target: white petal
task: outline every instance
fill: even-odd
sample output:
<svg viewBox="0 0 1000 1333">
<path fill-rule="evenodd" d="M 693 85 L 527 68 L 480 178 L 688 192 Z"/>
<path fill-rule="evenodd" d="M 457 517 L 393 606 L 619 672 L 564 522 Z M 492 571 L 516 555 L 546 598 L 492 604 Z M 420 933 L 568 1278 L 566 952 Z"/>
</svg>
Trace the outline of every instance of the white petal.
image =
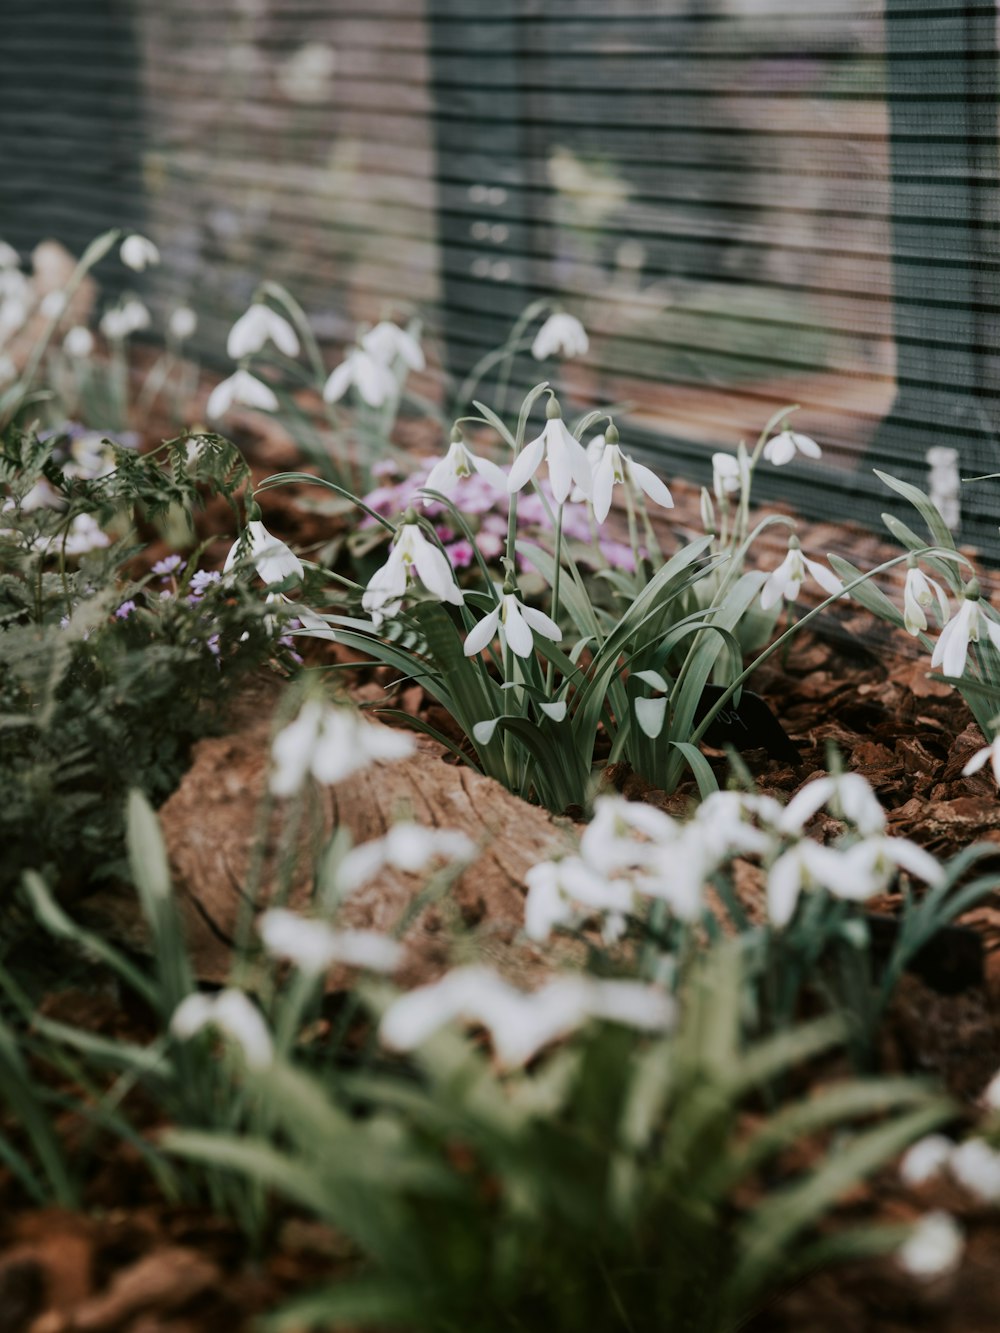
<svg viewBox="0 0 1000 1333">
<path fill-rule="evenodd" d="M 983 768 L 992 755 L 993 751 L 991 746 L 986 746 L 975 753 L 965 765 L 962 770 L 962 773 L 965 777 L 971 775 Z"/>
<path fill-rule="evenodd" d="M 606 519 L 610 510 L 614 483 L 614 473 L 613 458 L 606 448 L 601 459 L 593 473 L 593 495 L 592 500 L 595 517 L 598 523 L 603 523 Z"/>
<path fill-rule="evenodd" d="M 226 415 L 232 406 L 234 387 L 232 376 L 218 383 L 210 394 L 206 407 L 206 414 L 209 418 L 218 419 Z"/>
<path fill-rule="evenodd" d="M 524 446 L 513 464 L 507 479 L 507 489 L 510 494 L 520 491 L 534 475 L 541 463 L 545 453 L 546 438 L 544 433 Z"/>
<path fill-rule="evenodd" d="M 843 584 L 828 568 L 803 556 L 804 565 L 825 591 L 831 594 L 843 594 Z"/>
<path fill-rule="evenodd" d="M 326 402 L 333 403 L 341 399 L 353 380 L 353 367 L 349 357 L 329 375 L 323 390 L 323 397 Z"/>
<path fill-rule="evenodd" d="M 531 631 L 520 612 L 516 599 L 511 595 L 504 598 L 503 627 L 507 642 L 514 653 L 522 657 L 529 657 L 534 649 L 534 642 Z"/>
<path fill-rule="evenodd" d="M 464 601 L 464 596 L 455 581 L 452 568 L 446 556 L 426 539 L 422 539 L 414 553 L 414 563 L 418 574 L 427 589 L 439 600 L 460 606 Z"/>
<path fill-rule="evenodd" d="M 557 623 L 544 613 L 537 609 L 520 604 L 521 613 L 528 624 L 533 630 L 556 642 L 560 642 L 562 638 L 562 633 Z"/>
<path fill-rule="evenodd" d="M 493 640 L 496 635 L 501 608 L 497 606 L 482 619 L 467 635 L 464 646 L 464 654 L 471 657 L 484 650 Z"/>
<path fill-rule="evenodd" d="M 470 455 L 471 460 L 476 471 L 501 493 L 505 493 L 507 489 L 508 477 L 501 468 L 490 460 Z"/>
<path fill-rule="evenodd" d="M 627 460 L 627 470 L 631 479 L 653 502 L 667 508 L 672 508 L 674 504 L 669 489 L 655 473 L 647 467 L 631 460 Z"/>
<path fill-rule="evenodd" d="M 769 871 L 767 886 L 767 897 L 768 915 L 773 925 L 780 929 L 787 925 L 793 917 L 801 889 L 801 869 L 799 859 L 794 850 L 780 856 Z"/>
</svg>

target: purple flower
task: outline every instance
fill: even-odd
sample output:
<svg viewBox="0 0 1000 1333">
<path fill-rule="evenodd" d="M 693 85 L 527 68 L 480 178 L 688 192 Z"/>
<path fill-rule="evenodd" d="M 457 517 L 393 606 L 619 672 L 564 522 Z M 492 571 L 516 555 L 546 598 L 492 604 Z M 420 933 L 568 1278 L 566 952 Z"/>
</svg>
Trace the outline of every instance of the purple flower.
<svg viewBox="0 0 1000 1333">
<path fill-rule="evenodd" d="M 447 548 L 447 553 L 454 569 L 463 569 L 468 567 L 472 564 L 474 557 L 474 551 L 469 542 L 463 539 L 454 543 Z"/>
<path fill-rule="evenodd" d="M 219 581 L 222 575 L 217 571 L 197 571 L 192 576 L 190 582 L 190 587 L 193 592 L 204 593 L 210 585 Z"/>
<path fill-rule="evenodd" d="M 153 565 L 151 571 L 152 574 L 165 577 L 184 567 L 180 555 L 174 554 L 160 560 Z"/>
<path fill-rule="evenodd" d="M 210 653 L 217 657 L 220 655 L 220 635 L 217 633 L 210 636 L 206 641 L 206 647 Z"/>
<path fill-rule="evenodd" d="M 132 600 L 128 600 L 124 602 L 115 610 L 114 615 L 116 619 L 126 619 L 136 610 L 136 603 Z"/>
</svg>

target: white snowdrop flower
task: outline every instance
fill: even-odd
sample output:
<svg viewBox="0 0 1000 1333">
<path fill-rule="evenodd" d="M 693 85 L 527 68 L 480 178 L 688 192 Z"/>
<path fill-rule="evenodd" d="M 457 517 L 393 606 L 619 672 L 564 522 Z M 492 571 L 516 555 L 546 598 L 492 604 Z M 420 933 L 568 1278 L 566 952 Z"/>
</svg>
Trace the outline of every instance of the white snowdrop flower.
<svg viewBox="0 0 1000 1333">
<path fill-rule="evenodd" d="M 132 233 L 122 241 L 119 253 L 123 263 L 133 271 L 142 272 L 149 266 L 154 266 L 160 264 L 160 252 L 154 243 L 143 235 L 136 233 Z"/>
<path fill-rule="evenodd" d="M 648 865 L 658 849 L 673 845 L 681 834 L 683 826 L 663 812 L 644 802 L 632 802 L 616 796 L 599 797 L 594 804 L 594 817 L 585 829 L 580 841 L 581 856 L 592 869 L 603 875 L 612 875 L 622 870 L 638 868 Z"/>
<path fill-rule="evenodd" d="M 589 339 L 582 323 L 575 317 L 567 313 L 557 311 L 549 316 L 540 327 L 533 341 L 531 351 L 534 358 L 540 361 L 555 355 L 571 358 L 585 355 L 589 349 Z"/>
<path fill-rule="evenodd" d="M 0 240 L 0 269 L 15 269 L 19 267 L 20 259 L 18 252 L 11 245 L 4 241 Z"/>
<path fill-rule="evenodd" d="M 769 574 L 763 586 L 760 601 L 762 609 L 768 610 L 776 605 L 783 598 L 789 601 L 796 601 L 802 584 L 810 574 L 828 594 L 843 594 L 843 584 L 828 568 L 802 555 L 798 537 L 792 536 L 789 541 L 787 554 L 781 564 Z"/>
<path fill-rule="evenodd" d="M 936 1177 L 949 1163 L 954 1146 L 953 1142 L 942 1134 L 932 1134 L 924 1137 L 910 1147 L 902 1159 L 899 1168 L 900 1179 L 908 1186 L 915 1189 Z"/>
<path fill-rule="evenodd" d="M 180 306 L 173 310 L 168 321 L 168 332 L 175 341 L 182 342 L 187 340 L 194 335 L 198 326 L 198 319 L 194 310 L 186 306 Z"/>
<path fill-rule="evenodd" d="M 235 542 L 227 555 L 223 572 L 228 573 L 236 564 L 240 556 L 241 547 L 246 550 L 260 577 L 267 584 L 279 583 L 290 577 L 302 579 L 304 575 L 304 567 L 299 559 L 284 542 L 270 534 L 262 522 L 258 520 L 250 520 L 247 525 L 244 537 Z"/>
<path fill-rule="evenodd" d="M 174 1036 L 182 1040 L 189 1040 L 206 1028 L 213 1027 L 222 1032 L 240 1047 L 248 1066 L 257 1069 L 265 1069 L 272 1064 L 274 1056 L 273 1045 L 269 1031 L 261 1013 L 243 991 L 231 987 L 214 994 L 194 993 L 186 997 L 176 1009 L 171 1020 L 170 1029 Z"/>
<path fill-rule="evenodd" d="M 23 327 L 28 317 L 28 305 L 21 297 L 12 296 L 0 301 L 0 342 L 4 341 L 10 335 Z"/>
<path fill-rule="evenodd" d="M 616 484 L 629 485 L 637 493 L 641 491 L 654 502 L 666 508 L 673 508 L 673 501 L 669 489 L 648 467 L 637 463 L 621 452 L 618 442 L 619 434 L 613 423 L 606 428 L 604 448 L 593 470 L 593 502 L 594 515 L 599 523 L 604 523 L 610 509 L 613 489 Z"/>
<path fill-rule="evenodd" d="M 962 772 L 963 776 L 969 776 L 979 771 L 990 761 L 995 780 L 1000 786 L 1000 732 L 991 743 L 977 751 L 963 767 Z"/>
<path fill-rule="evenodd" d="M 120 304 L 107 310 L 100 321 L 100 330 L 105 337 L 111 341 L 123 341 L 134 333 L 148 327 L 151 322 L 150 313 L 143 303 L 136 298 L 130 297 Z"/>
<path fill-rule="evenodd" d="M 435 491 L 449 496 L 460 482 L 477 472 L 500 492 L 507 493 L 507 477 L 501 468 L 491 461 L 472 454 L 463 441 L 460 430 L 456 427 L 453 431 L 448 451 L 431 469 L 421 489 L 425 491 Z M 425 504 L 430 502 L 425 498 Z"/>
<path fill-rule="evenodd" d="M 636 893 L 631 884 L 598 872 L 580 857 L 569 856 L 557 861 L 542 862 L 530 868 L 524 877 L 528 890 L 525 902 L 525 931 L 530 939 L 546 941 L 558 925 L 577 926 L 593 915 L 607 915 L 603 932 L 606 943 L 619 938 L 625 927 L 625 917 L 632 909 Z"/>
<path fill-rule="evenodd" d="M 940 1209 L 923 1216 L 915 1226 L 907 1239 L 897 1252 L 896 1258 L 901 1267 L 913 1277 L 928 1281 L 948 1275 L 958 1269 L 964 1249 L 964 1239 L 961 1229 L 952 1216 Z"/>
<path fill-rule="evenodd" d="M 840 896 L 853 897 L 857 886 L 840 853 L 805 838 L 779 857 L 769 869 L 767 885 L 767 906 L 769 919 L 776 928 L 784 928 L 793 918 L 801 893 L 805 890 L 824 888 Z M 863 897 L 872 896 L 866 892 Z"/>
<path fill-rule="evenodd" d="M 988 1111 L 995 1112 L 1000 1111 L 1000 1070 L 990 1081 L 984 1090 L 980 1099 L 983 1105 Z"/>
<path fill-rule="evenodd" d="M 111 539 L 100 527 L 92 514 L 80 514 L 73 520 L 64 542 L 64 548 L 67 555 L 76 556 L 86 554 L 93 550 L 109 547 Z"/>
<path fill-rule="evenodd" d="M 811 438 L 803 434 L 786 429 L 770 439 L 764 446 L 763 457 L 775 466 L 782 466 L 793 460 L 797 453 L 811 459 L 819 459 L 822 454 L 820 446 Z"/>
<path fill-rule="evenodd" d="M 319 976 L 336 963 L 385 974 L 398 970 L 404 954 L 403 948 L 397 940 L 372 930 L 337 930 L 325 921 L 305 918 L 287 909 L 270 909 L 262 915 L 257 928 L 269 955 L 290 961 L 303 972 Z"/>
<path fill-rule="evenodd" d="M 884 829 L 886 821 L 884 810 L 866 779 L 858 773 L 839 773 L 816 779 L 806 784 L 779 814 L 776 827 L 784 834 L 800 834 L 807 823 L 820 808 L 826 805 L 833 805 L 845 819 L 855 825 L 863 835 L 878 834 Z"/>
<path fill-rule="evenodd" d="M 394 614 L 412 582 L 418 579 L 437 600 L 460 606 L 464 600 L 463 593 L 456 583 L 453 570 L 445 554 L 425 536 L 412 511 L 408 511 L 397 532 L 387 560 L 370 579 L 362 599 L 362 608 L 371 615 L 377 628 L 386 614 Z"/>
<path fill-rule="evenodd" d="M 585 447 L 585 451 L 591 476 L 602 456 L 606 442 L 604 434 L 600 434 L 593 437 Z M 589 494 L 584 492 L 580 487 L 574 484 L 569 497 L 571 503 L 582 503 L 590 498 Z"/>
<path fill-rule="evenodd" d="M 437 858 L 450 863 L 471 861 L 477 853 L 476 843 L 458 830 L 431 829 L 408 821 L 399 821 L 383 837 L 358 845 L 345 854 L 337 871 L 337 882 L 342 892 L 349 895 L 387 866 L 409 874 L 424 872 Z"/>
<path fill-rule="evenodd" d="M 406 1051 L 418 1048 L 444 1025 L 458 1020 L 483 1026 L 489 1031 L 498 1063 L 509 1069 L 527 1064 L 544 1046 L 573 1032 L 591 1018 L 603 1018 L 648 1031 L 662 1030 L 674 1020 L 674 1006 L 662 991 L 636 982 L 603 982 L 580 976 L 559 977 L 532 994 L 517 990 L 485 967 L 473 966 L 453 970 L 436 983 L 415 989 L 397 999 L 385 1013 L 380 1028 L 381 1039 L 388 1047 Z"/>
<path fill-rule="evenodd" d="M 361 337 L 361 345 L 367 353 L 385 366 L 390 366 L 397 357 L 410 369 L 418 372 L 425 369 L 426 363 L 423 351 L 418 341 L 407 331 L 390 321 L 381 321 Z"/>
<path fill-rule="evenodd" d="M 558 625 L 546 614 L 521 602 L 513 592 L 503 592 L 498 603 L 467 635 L 464 646 L 464 655 L 471 657 L 483 651 L 498 633 L 504 646 L 509 646 L 512 652 L 523 658 L 530 657 L 534 650 L 534 632 L 556 643 L 561 641 L 562 635 Z"/>
<path fill-rule="evenodd" d="M 67 306 L 67 296 L 62 290 L 55 290 L 47 293 L 42 299 L 39 306 L 40 313 L 47 319 L 56 320 L 62 316 Z"/>
<path fill-rule="evenodd" d="M 716 867 L 718 858 L 706 839 L 704 829 L 694 822 L 684 829 L 674 843 L 666 848 L 658 847 L 647 863 L 646 869 L 635 877 L 634 884 L 640 893 L 666 902 L 675 916 L 684 921 L 694 921 L 701 914 L 705 883 Z"/>
<path fill-rule="evenodd" d="M 982 1201 L 989 1203 L 1000 1203 L 1000 1154 L 981 1138 L 971 1138 L 954 1148 L 949 1160 L 949 1168 L 954 1178 L 962 1187 Z"/>
<path fill-rule="evenodd" d="M 701 830 L 706 845 L 718 859 L 735 854 L 763 855 L 772 848 L 774 841 L 772 829 L 777 826 L 783 812 L 779 803 L 771 797 L 734 792 L 714 792 L 699 806 L 694 819 Z M 753 820 L 759 820 L 765 827 L 758 827 Z"/>
<path fill-rule="evenodd" d="M 288 320 L 265 304 L 256 302 L 231 327 L 227 341 L 227 355 L 232 359 L 238 361 L 260 352 L 270 340 L 288 358 L 297 357 L 300 349 L 299 340 L 293 327 Z"/>
<path fill-rule="evenodd" d="M 996 650 L 1000 653 L 1000 626 L 982 610 L 978 580 L 973 579 L 966 585 L 961 605 L 942 630 L 934 649 L 931 660 L 932 669 L 940 669 L 943 675 L 959 679 L 964 673 L 970 643 L 978 643 L 984 630 Z"/>
<path fill-rule="evenodd" d="M 717 452 L 712 454 L 713 478 L 713 488 L 716 499 L 722 502 L 727 496 L 747 491 L 750 481 L 750 473 L 749 458 L 742 444 L 736 455 L 722 452 Z"/>
<path fill-rule="evenodd" d="M 563 421 L 558 400 L 552 397 L 546 406 L 546 424 L 541 434 L 523 447 L 513 464 L 507 480 L 507 489 L 512 494 L 522 489 L 532 478 L 545 458 L 548 463 L 553 496 L 557 504 L 563 504 L 569 495 L 574 483 L 587 498 L 592 495 L 593 479 L 586 451 L 568 430 Z"/>
<path fill-rule="evenodd" d="M 94 339 L 90 330 L 84 326 L 78 325 L 72 328 L 66 333 L 62 346 L 66 355 L 74 359 L 84 359 L 90 356 L 94 348 Z"/>
<path fill-rule="evenodd" d="M 206 416 L 216 419 L 223 417 L 235 406 L 243 406 L 264 411 L 276 411 L 279 406 L 277 397 L 271 387 L 244 369 L 240 369 L 216 385 L 209 397 L 206 407 Z"/>
<path fill-rule="evenodd" d="M 384 363 L 363 348 L 353 348 L 347 354 L 343 362 L 329 375 L 323 390 L 323 398 L 327 403 L 339 402 L 351 385 L 355 385 L 362 399 L 370 406 L 377 408 L 394 396 L 397 390 L 396 379 Z"/>
<path fill-rule="evenodd" d="M 916 844 L 904 838 L 879 836 L 869 836 L 840 854 L 842 862 L 854 886 L 846 890 L 831 885 L 831 890 L 841 897 L 861 900 L 887 891 L 897 870 L 901 869 L 931 885 L 938 883 L 943 875 L 940 864 L 927 852 Z"/>
<path fill-rule="evenodd" d="M 355 709 L 348 707 L 334 707 L 311 698 L 305 702 L 298 716 L 275 737 L 271 748 L 272 770 L 268 787 L 274 796 L 287 797 L 297 791 L 309 774 L 323 785 L 337 783 L 377 761 L 392 761 L 409 756 L 415 749 L 412 739 L 406 734 L 363 719 Z"/>
<path fill-rule="evenodd" d="M 908 566 L 904 587 L 904 622 L 907 632 L 914 636 L 928 629 L 928 622 L 926 612 L 937 600 L 943 622 L 948 620 L 949 605 L 946 595 L 938 582 L 926 575 L 914 563 Z"/>
</svg>

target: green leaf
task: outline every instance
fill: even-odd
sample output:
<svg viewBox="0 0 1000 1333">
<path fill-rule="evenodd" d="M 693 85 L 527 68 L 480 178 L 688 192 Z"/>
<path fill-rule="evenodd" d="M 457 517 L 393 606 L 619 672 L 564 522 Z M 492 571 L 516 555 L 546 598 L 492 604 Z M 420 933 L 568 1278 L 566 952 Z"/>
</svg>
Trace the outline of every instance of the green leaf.
<svg viewBox="0 0 1000 1333">
<path fill-rule="evenodd" d="M 938 510 L 926 494 L 911 484 L 874 469 L 876 476 L 885 484 L 911 503 L 918 511 L 926 523 L 935 543 L 947 549 L 955 550 L 955 543 L 951 532 Z"/>
<path fill-rule="evenodd" d="M 645 735 L 651 739 L 656 739 L 662 732 L 666 715 L 667 701 L 666 697 L 655 698 L 637 697 L 633 702 L 637 722 Z"/>
</svg>

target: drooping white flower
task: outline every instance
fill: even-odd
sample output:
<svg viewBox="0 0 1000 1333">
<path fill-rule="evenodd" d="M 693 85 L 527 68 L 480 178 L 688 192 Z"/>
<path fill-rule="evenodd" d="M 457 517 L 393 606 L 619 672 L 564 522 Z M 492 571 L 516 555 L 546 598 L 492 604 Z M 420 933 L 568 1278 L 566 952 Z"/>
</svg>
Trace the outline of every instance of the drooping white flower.
<svg viewBox="0 0 1000 1333">
<path fill-rule="evenodd" d="M 682 921 L 695 921 L 702 912 L 705 883 L 718 865 L 718 856 L 705 835 L 705 830 L 695 821 L 685 827 L 671 847 L 658 849 L 657 857 L 651 857 L 645 870 L 637 874 L 634 880 L 636 889 L 643 895 L 661 900 L 667 903 L 672 913 Z"/>
<path fill-rule="evenodd" d="M 362 599 L 362 608 L 371 615 L 377 627 L 386 614 L 395 614 L 412 581 L 419 579 L 430 593 L 440 601 L 460 606 L 464 600 L 463 593 L 456 583 L 453 570 L 445 554 L 425 536 L 414 516 L 406 517 L 398 529 L 387 560 L 370 579 Z"/>
<path fill-rule="evenodd" d="M 355 347 L 347 353 L 344 360 L 329 376 L 323 390 L 323 397 L 326 402 L 333 403 L 341 399 L 352 384 L 356 387 L 362 399 L 371 407 L 379 407 L 395 395 L 397 388 L 395 377 L 382 361 L 363 348 Z"/>
<path fill-rule="evenodd" d="M 750 478 L 749 458 L 744 447 L 740 445 L 737 455 L 721 452 L 717 452 L 712 454 L 713 476 L 713 489 L 717 500 L 722 501 L 729 495 L 745 492 L 749 488 Z"/>
<path fill-rule="evenodd" d="M 698 807 L 695 820 L 702 830 L 706 845 L 719 860 L 732 855 L 764 855 L 773 847 L 774 831 L 778 827 L 783 811 L 781 805 L 772 797 L 760 794 L 721 791 L 710 794 Z"/>
<path fill-rule="evenodd" d="M 897 1261 L 904 1270 L 917 1279 L 930 1281 L 954 1272 L 960 1264 L 964 1248 L 964 1237 L 960 1227 L 951 1215 L 940 1209 L 924 1214 L 896 1254 Z"/>
<path fill-rule="evenodd" d="M 19 267 L 20 259 L 18 252 L 7 242 L 0 240 L 0 269 L 15 269 Z"/>
<path fill-rule="evenodd" d="M 403 946 L 396 940 L 377 931 L 361 929 L 335 930 L 328 922 L 306 918 L 292 911 L 277 908 L 265 911 L 257 925 L 265 947 L 272 956 L 288 960 L 303 972 L 313 975 L 320 975 L 336 963 L 385 974 L 398 970 L 404 954 Z"/>
<path fill-rule="evenodd" d="M 222 1032 L 241 1048 L 247 1064 L 250 1068 L 264 1069 L 272 1065 L 274 1054 L 272 1039 L 262 1014 L 243 991 L 233 988 L 228 988 L 215 994 L 194 993 L 186 997 L 176 1009 L 171 1019 L 170 1030 L 180 1040 L 189 1040 L 207 1027 L 213 1027 Z"/>
<path fill-rule="evenodd" d="M 981 1138 L 970 1138 L 954 1149 L 949 1160 L 949 1168 L 956 1181 L 971 1194 L 988 1203 L 1000 1203 L 1000 1154 Z"/>
<path fill-rule="evenodd" d="M 777 827 L 784 834 L 800 834 L 808 821 L 823 805 L 833 805 L 844 818 L 854 824 L 863 835 L 878 834 L 884 829 L 886 821 L 884 810 L 865 778 L 858 773 L 839 773 L 816 779 L 806 784 L 780 813 Z"/>
<path fill-rule="evenodd" d="M 111 341 L 123 341 L 134 333 L 148 327 L 151 322 L 150 313 L 143 303 L 136 298 L 130 296 L 118 306 L 110 308 L 104 313 L 99 326 L 103 335 Z"/>
<path fill-rule="evenodd" d="M 763 457 L 775 466 L 782 466 L 793 460 L 798 453 L 812 459 L 819 459 L 822 454 L 820 446 L 808 436 L 786 429 L 770 439 L 764 446 Z"/>
<path fill-rule="evenodd" d="M 623 453 L 618 445 L 619 435 L 616 427 L 611 423 L 605 433 L 604 447 L 593 470 L 593 503 L 594 515 L 599 523 L 604 523 L 610 509 L 613 489 L 616 484 L 629 485 L 636 492 L 643 492 L 655 503 L 667 508 L 673 508 L 673 501 L 669 489 L 648 467 L 635 462 Z"/>
<path fill-rule="evenodd" d="M 194 310 L 186 306 L 180 306 L 173 310 L 168 321 L 168 332 L 175 341 L 182 342 L 193 336 L 198 326 L 198 319 Z"/>
<path fill-rule="evenodd" d="M 840 580 L 827 568 L 803 555 L 797 538 L 793 535 L 789 540 L 787 555 L 781 564 L 769 574 L 763 586 L 760 601 L 762 609 L 769 610 L 783 598 L 789 601 L 796 601 L 802 584 L 810 574 L 828 594 L 843 594 L 843 586 Z"/>
<path fill-rule="evenodd" d="M 805 890 L 824 888 L 836 894 L 851 898 L 857 886 L 844 864 L 842 854 L 808 839 L 804 839 L 781 855 L 769 869 L 767 885 L 767 906 L 769 919 L 775 927 L 780 929 L 788 925 L 794 915 L 801 893 Z"/>
<path fill-rule="evenodd" d="M 954 1146 L 953 1141 L 941 1134 L 932 1134 L 924 1137 L 910 1147 L 900 1162 L 899 1173 L 903 1183 L 912 1188 L 916 1188 L 936 1177 L 949 1163 Z"/>
<path fill-rule="evenodd" d="M 996 650 L 1000 653 L 1000 626 L 982 610 L 978 580 L 971 580 L 965 589 L 960 607 L 943 628 L 934 649 L 931 660 L 932 669 L 940 669 L 945 676 L 960 678 L 964 672 L 970 643 L 978 643 L 984 630 Z"/>
<path fill-rule="evenodd" d="M 928 629 L 926 610 L 933 605 L 936 597 L 941 614 L 942 621 L 947 621 L 949 613 L 949 605 L 946 595 L 937 581 L 924 574 L 914 562 L 907 570 L 904 588 L 904 622 L 907 632 L 914 636 Z"/>
<path fill-rule="evenodd" d="M 237 361 L 260 352 L 270 340 L 287 358 L 298 357 L 300 347 L 299 340 L 291 323 L 264 303 L 256 302 L 234 323 L 230 330 L 227 341 L 227 353 L 230 358 Z"/>
<path fill-rule="evenodd" d="M 594 802 L 594 817 L 584 830 L 580 842 L 581 855 L 589 866 L 600 874 L 610 876 L 622 870 L 642 868 L 654 861 L 660 850 L 674 845 L 681 834 L 683 826 L 662 811 L 644 802 L 633 802 L 617 796 L 603 796 Z"/>
<path fill-rule="evenodd" d="M 546 424 L 541 434 L 523 447 L 512 467 L 507 480 L 507 489 L 512 494 L 522 489 L 532 478 L 545 458 L 548 463 L 553 496 L 557 504 L 564 504 L 575 482 L 586 498 L 592 495 L 593 479 L 586 451 L 564 425 L 558 400 L 552 397 L 546 407 Z"/>
<path fill-rule="evenodd" d="M 160 263 L 160 254 L 158 249 L 152 241 L 138 233 L 132 233 L 123 240 L 120 249 L 120 258 L 125 265 L 134 271 L 141 272 L 151 265 L 155 266 Z"/>
<path fill-rule="evenodd" d="M 94 338 L 89 329 L 81 325 L 77 325 L 70 329 L 63 340 L 63 350 L 70 357 L 74 359 L 83 359 L 89 357 L 94 347 Z"/>
<path fill-rule="evenodd" d="M 942 870 L 935 858 L 916 844 L 904 838 L 875 835 L 866 838 L 840 854 L 842 862 L 853 884 L 853 888 L 846 890 L 831 885 L 831 890 L 841 897 L 856 900 L 863 900 L 887 891 L 897 870 L 901 869 L 931 885 L 938 883 L 942 876 Z"/>
<path fill-rule="evenodd" d="M 234 543 L 227 556 L 223 572 L 228 573 L 236 564 L 240 557 L 241 547 L 247 552 L 262 580 L 269 584 L 280 583 L 291 576 L 301 580 L 304 575 L 304 567 L 299 559 L 284 542 L 270 534 L 262 522 L 258 520 L 250 520 L 247 525 L 245 536 Z"/>
<path fill-rule="evenodd" d="M 556 927 L 562 925 L 576 927 L 594 915 L 604 916 L 602 933 L 607 943 L 620 937 L 624 929 L 626 914 L 632 910 L 635 892 L 630 883 L 597 871 L 581 857 L 570 856 L 557 861 L 542 862 L 530 868 L 524 877 L 528 890 L 525 902 L 525 931 L 529 938 L 540 942 L 547 940 Z"/>
<path fill-rule="evenodd" d="M 472 454 L 463 441 L 461 433 L 457 427 L 453 430 L 448 452 L 431 469 L 421 489 L 427 491 L 435 491 L 449 496 L 461 481 L 469 477 L 475 472 L 482 476 L 500 492 L 507 493 L 507 477 L 501 468 L 491 461 Z"/>
<path fill-rule="evenodd" d="M 410 369 L 418 372 L 425 369 L 426 363 L 423 351 L 418 341 L 407 331 L 390 321 L 381 321 L 361 337 L 361 345 L 367 353 L 385 366 L 390 366 L 397 357 Z"/>
<path fill-rule="evenodd" d="M 962 772 L 963 776 L 969 776 L 979 771 L 989 760 L 991 764 L 995 780 L 1000 786 L 1000 732 L 991 743 L 977 751 L 963 767 Z"/>
<path fill-rule="evenodd" d="M 47 319 L 58 320 L 65 311 L 67 304 L 67 298 L 66 293 L 60 290 L 53 290 L 45 294 L 40 303 L 39 308 L 40 313 Z"/>
<path fill-rule="evenodd" d="M 274 737 L 271 752 L 273 766 L 269 783 L 271 793 L 280 797 L 292 796 L 309 775 L 325 785 L 337 783 L 377 761 L 391 761 L 409 756 L 415 749 L 412 739 L 404 733 L 363 719 L 356 709 L 348 707 L 333 707 L 314 698 L 306 701 L 296 718 Z"/>
<path fill-rule="evenodd" d="M 206 407 L 208 417 L 217 419 L 224 416 L 235 406 L 243 406 L 264 411 L 276 411 L 279 406 L 277 396 L 269 386 L 246 370 L 240 369 L 216 385 L 209 397 Z"/>
<path fill-rule="evenodd" d="M 437 982 L 415 989 L 397 999 L 384 1014 L 379 1033 L 386 1046 L 406 1051 L 418 1048 L 443 1026 L 456 1020 L 483 1025 L 490 1033 L 498 1062 L 507 1069 L 524 1065 L 553 1040 L 568 1035 L 590 1019 L 599 1018 L 654 1032 L 666 1028 L 674 1018 L 672 1000 L 659 989 L 636 982 L 597 981 L 580 975 L 557 978 L 533 993 L 521 992 L 484 967 L 472 966 L 453 970 Z"/>
<path fill-rule="evenodd" d="M 68 556 L 79 556 L 94 550 L 108 547 L 111 543 L 111 539 L 100 527 L 93 515 L 84 513 L 73 519 L 64 541 L 59 544 Z"/>
<path fill-rule="evenodd" d="M 352 893 L 387 866 L 409 874 L 423 872 L 437 859 L 452 863 L 469 861 L 476 855 L 476 844 L 461 831 L 429 828 L 407 821 L 399 821 L 381 838 L 363 843 L 351 849 L 343 858 L 337 870 L 336 878 L 340 891 L 345 894 Z"/>
<path fill-rule="evenodd" d="M 484 650 L 498 633 L 504 646 L 509 646 L 512 652 L 523 658 L 530 657 L 534 650 L 533 632 L 538 633 L 554 642 L 561 642 L 562 635 L 558 625 L 544 613 L 521 602 L 512 591 L 501 594 L 498 604 L 467 635 L 464 646 L 465 655 L 471 657 Z"/>
<path fill-rule="evenodd" d="M 589 338 L 580 320 L 565 312 L 555 312 L 546 319 L 537 332 L 532 344 L 532 356 L 540 361 L 556 355 L 572 358 L 585 355 L 589 349 Z"/>
</svg>

